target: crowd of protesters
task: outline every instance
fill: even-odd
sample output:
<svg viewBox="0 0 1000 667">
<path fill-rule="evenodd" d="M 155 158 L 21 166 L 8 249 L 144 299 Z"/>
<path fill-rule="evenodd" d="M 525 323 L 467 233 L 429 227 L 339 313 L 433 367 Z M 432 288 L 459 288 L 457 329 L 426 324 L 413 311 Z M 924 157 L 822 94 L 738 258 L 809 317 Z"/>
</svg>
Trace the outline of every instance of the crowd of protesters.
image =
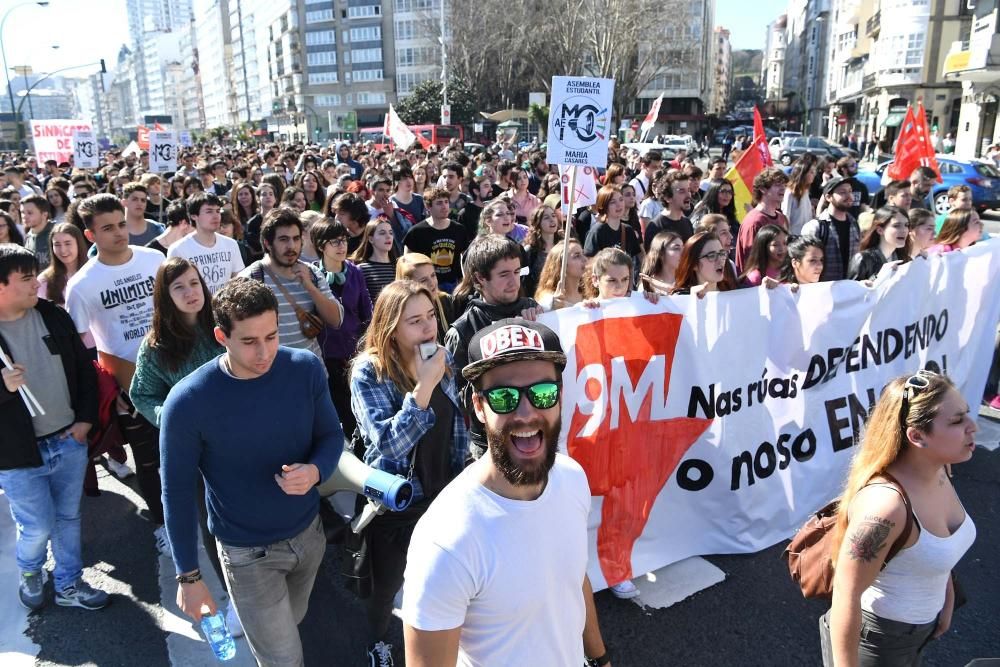
<svg viewBox="0 0 1000 667">
<path fill-rule="evenodd" d="M 533 321 L 543 311 L 580 305 L 591 308 L 639 289 L 648 298 L 750 288 L 789 289 L 826 280 L 872 281 L 918 256 L 959 251 L 981 240 L 983 228 L 966 185 L 948 191 L 949 212 L 936 217 L 926 206 L 934 173 L 924 167 L 870 198 L 850 157 L 835 163 L 806 153 L 790 171 L 767 167 L 753 179 L 753 207 L 737 213 L 725 158 L 711 159 L 706 173 L 689 157 L 630 151 L 612 140 L 593 206 L 568 213 L 561 208 L 560 180 L 534 147 L 503 160 L 494 148 L 468 155 L 460 144 L 377 151 L 370 145 L 199 146 L 182 151 L 175 174 L 147 174 L 148 155 L 110 151 L 97 171 L 6 155 L 0 195 L 0 345 L 17 363 L 5 372 L 0 415 L 19 424 L 5 435 L 0 477 L 19 528 L 20 601 L 32 610 L 45 605 L 43 565 L 48 538 L 53 544 L 57 604 L 99 610 L 109 597 L 82 580 L 78 491 L 96 494 L 95 464 L 127 477 L 127 443 L 157 546 L 178 568 L 178 605 L 193 617 L 217 610 L 196 563 L 197 527 L 230 598 L 226 620 L 236 633 L 244 631 L 260 665 L 301 665 L 302 651 L 296 625 L 302 619 L 325 545 L 317 486 L 328 479 L 344 446 L 375 468 L 411 478 L 415 500 L 405 512 L 381 514 L 365 529 L 372 582 L 367 659 L 371 665 L 392 665 L 389 631 L 394 596 L 405 580 L 403 612 L 409 664 L 452 664 L 458 654 L 489 656 L 491 664 L 516 664 L 522 654 L 512 638 L 489 638 L 490 612 L 517 614 L 526 601 L 499 589 L 479 608 L 475 592 L 501 564 L 479 562 L 455 524 L 477 534 L 483 514 L 515 512 L 500 499 L 535 500 L 548 494 L 536 458 L 558 473 L 564 510 L 577 518 L 581 471 L 567 460 L 554 460 L 562 353 L 551 331 Z M 550 624 L 553 665 L 572 655 L 608 665 L 586 577 L 571 557 L 578 601 L 556 614 L 570 581 L 539 579 L 538 592 L 545 602 L 523 620 L 566 614 Z M 497 322 L 539 345 L 531 354 L 490 361 L 475 343 L 496 332 Z M 478 465 L 502 479 L 488 508 L 467 471 Z M 17 397 L 27 381 L 50 409 L 32 418 Z M 246 410 L 260 404 L 295 418 L 270 424 L 246 419 Z M 469 514 L 431 507 L 441 494 L 470 504 Z M 551 525 L 552 547 L 580 539 L 568 526 Z M 1000 410 L 995 362 L 984 401 Z M 608 582 L 618 598 L 635 597 L 639 590 L 628 581 Z M 442 560 L 443 541 L 461 546 L 459 561 Z M 512 527 L 502 548 L 514 550 L 527 534 Z M 434 591 L 448 577 L 461 580 L 462 590 Z M 42 463 L 52 469 L 45 479 L 23 475 Z M 831 617 L 837 641 L 844 641 L 844 621 Z M 276 586 L 287 593 L 276 607 L 267 593 Z"/>
</svg>

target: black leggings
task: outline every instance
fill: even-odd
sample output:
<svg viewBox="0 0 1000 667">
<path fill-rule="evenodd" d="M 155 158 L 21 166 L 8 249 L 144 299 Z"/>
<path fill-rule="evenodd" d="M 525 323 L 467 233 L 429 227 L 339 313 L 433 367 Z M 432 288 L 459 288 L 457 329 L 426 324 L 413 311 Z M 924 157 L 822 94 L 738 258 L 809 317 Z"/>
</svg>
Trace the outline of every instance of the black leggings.
<svg viewBox="0 0 1000 667">
<path fill-rule="evenodd" d="M 349 364 L 347 360 L 332 358 L 324 358 L 328 374 L 328 384 L 332 400 L 343 428 L 346 442 L 350 442 L 357 425 L 351 406 L 351 396 L 349 380 L 347 373 Z"/>
<path fill-rule="evenodd" d="M 387 634 L 391 618 L 394 598 L 403 582 L 407 551 L 414 527 L 429 505 L 429 501 L 424 501 L 402 512 L 396 513 L 388 512 L 375 518 L 366 529 L 372 573 L 372 593 L 368 600 L 367 614 L 371 643 L 383 640 Z"/>
<path fill-rule="evenodd" d="M 163 525 L 164 520 L 161 496 L 161 485 L 159 473 L 160 460 L 159 449 L 159 431 L 129 404 L 134 413 L 118 415 L 119 426 L 125 441 L 131 446 L 135 460 L 137 478 L 140 494 L 146 503 L 149 510 L 151 521 L 157 525 Z"/>
</svg>

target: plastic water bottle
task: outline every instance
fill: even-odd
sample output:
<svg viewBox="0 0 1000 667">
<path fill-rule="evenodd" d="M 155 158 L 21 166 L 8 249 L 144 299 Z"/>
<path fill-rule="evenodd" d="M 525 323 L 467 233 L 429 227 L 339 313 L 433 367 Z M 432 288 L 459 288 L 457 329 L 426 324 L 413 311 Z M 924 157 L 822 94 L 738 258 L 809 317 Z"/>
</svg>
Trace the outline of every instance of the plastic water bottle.
<svg viewBox="0 0 1000 667">
<path fill-rule="evenodd" d="M 213 615 L 208 615 L 208 608 L 203 606 L 203 616 L 201 622 L 201 626 L 206 638 L 219 661 L 228 661 L 234 658 L 236 653 L 236 646 L 233 638 L 226 624 L 224 614 L 220 611 Z"/>
</svg>

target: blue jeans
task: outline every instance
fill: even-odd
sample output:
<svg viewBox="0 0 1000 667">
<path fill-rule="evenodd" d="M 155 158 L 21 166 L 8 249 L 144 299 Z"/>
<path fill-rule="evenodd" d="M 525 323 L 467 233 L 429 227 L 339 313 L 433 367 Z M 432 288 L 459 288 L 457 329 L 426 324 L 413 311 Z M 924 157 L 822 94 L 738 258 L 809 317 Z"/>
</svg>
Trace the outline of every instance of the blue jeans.
<svg viewBox="0 0 1000 667">
<path fill-rule="evenodd" d="M 9 501 L 12 516 L 17 528 L 16 557 L 18 568 L 23 573 L 40 573 L 47 557 L 47 548 L 50 538 L 55 562 L 54 576 L 56 590 L 61 591 L 76 583 L 82 574 L 80 503 L 87 460 L 87 446 L 74 440 L 68 435 L 47 436 L 37 442 L 42 459 L 42 466 L 0 471 L 0 483 Z"/>
</svg>

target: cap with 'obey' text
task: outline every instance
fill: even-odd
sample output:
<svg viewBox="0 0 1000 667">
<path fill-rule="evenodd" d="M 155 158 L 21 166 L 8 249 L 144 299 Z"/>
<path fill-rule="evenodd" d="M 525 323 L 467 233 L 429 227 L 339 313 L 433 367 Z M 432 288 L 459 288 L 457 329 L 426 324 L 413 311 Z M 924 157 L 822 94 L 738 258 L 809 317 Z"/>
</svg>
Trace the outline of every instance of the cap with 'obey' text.
<svg viewBox="0 0 1000 667">
<path fill-rule="evenodd" d="M 469 363 L 463 369 L 463 375 L 469 382 L 473 382 L 490 369 L 513 362 L 529 360 L 541 360 L 550 361 L 555 364 L 560 372 L 565 368 L 566 358 L 557 335 L 545 325 L 520 318 L 509 318 L 494 323 L 476 333 L 469 343 L 468 354 Z"/>
</svg>

